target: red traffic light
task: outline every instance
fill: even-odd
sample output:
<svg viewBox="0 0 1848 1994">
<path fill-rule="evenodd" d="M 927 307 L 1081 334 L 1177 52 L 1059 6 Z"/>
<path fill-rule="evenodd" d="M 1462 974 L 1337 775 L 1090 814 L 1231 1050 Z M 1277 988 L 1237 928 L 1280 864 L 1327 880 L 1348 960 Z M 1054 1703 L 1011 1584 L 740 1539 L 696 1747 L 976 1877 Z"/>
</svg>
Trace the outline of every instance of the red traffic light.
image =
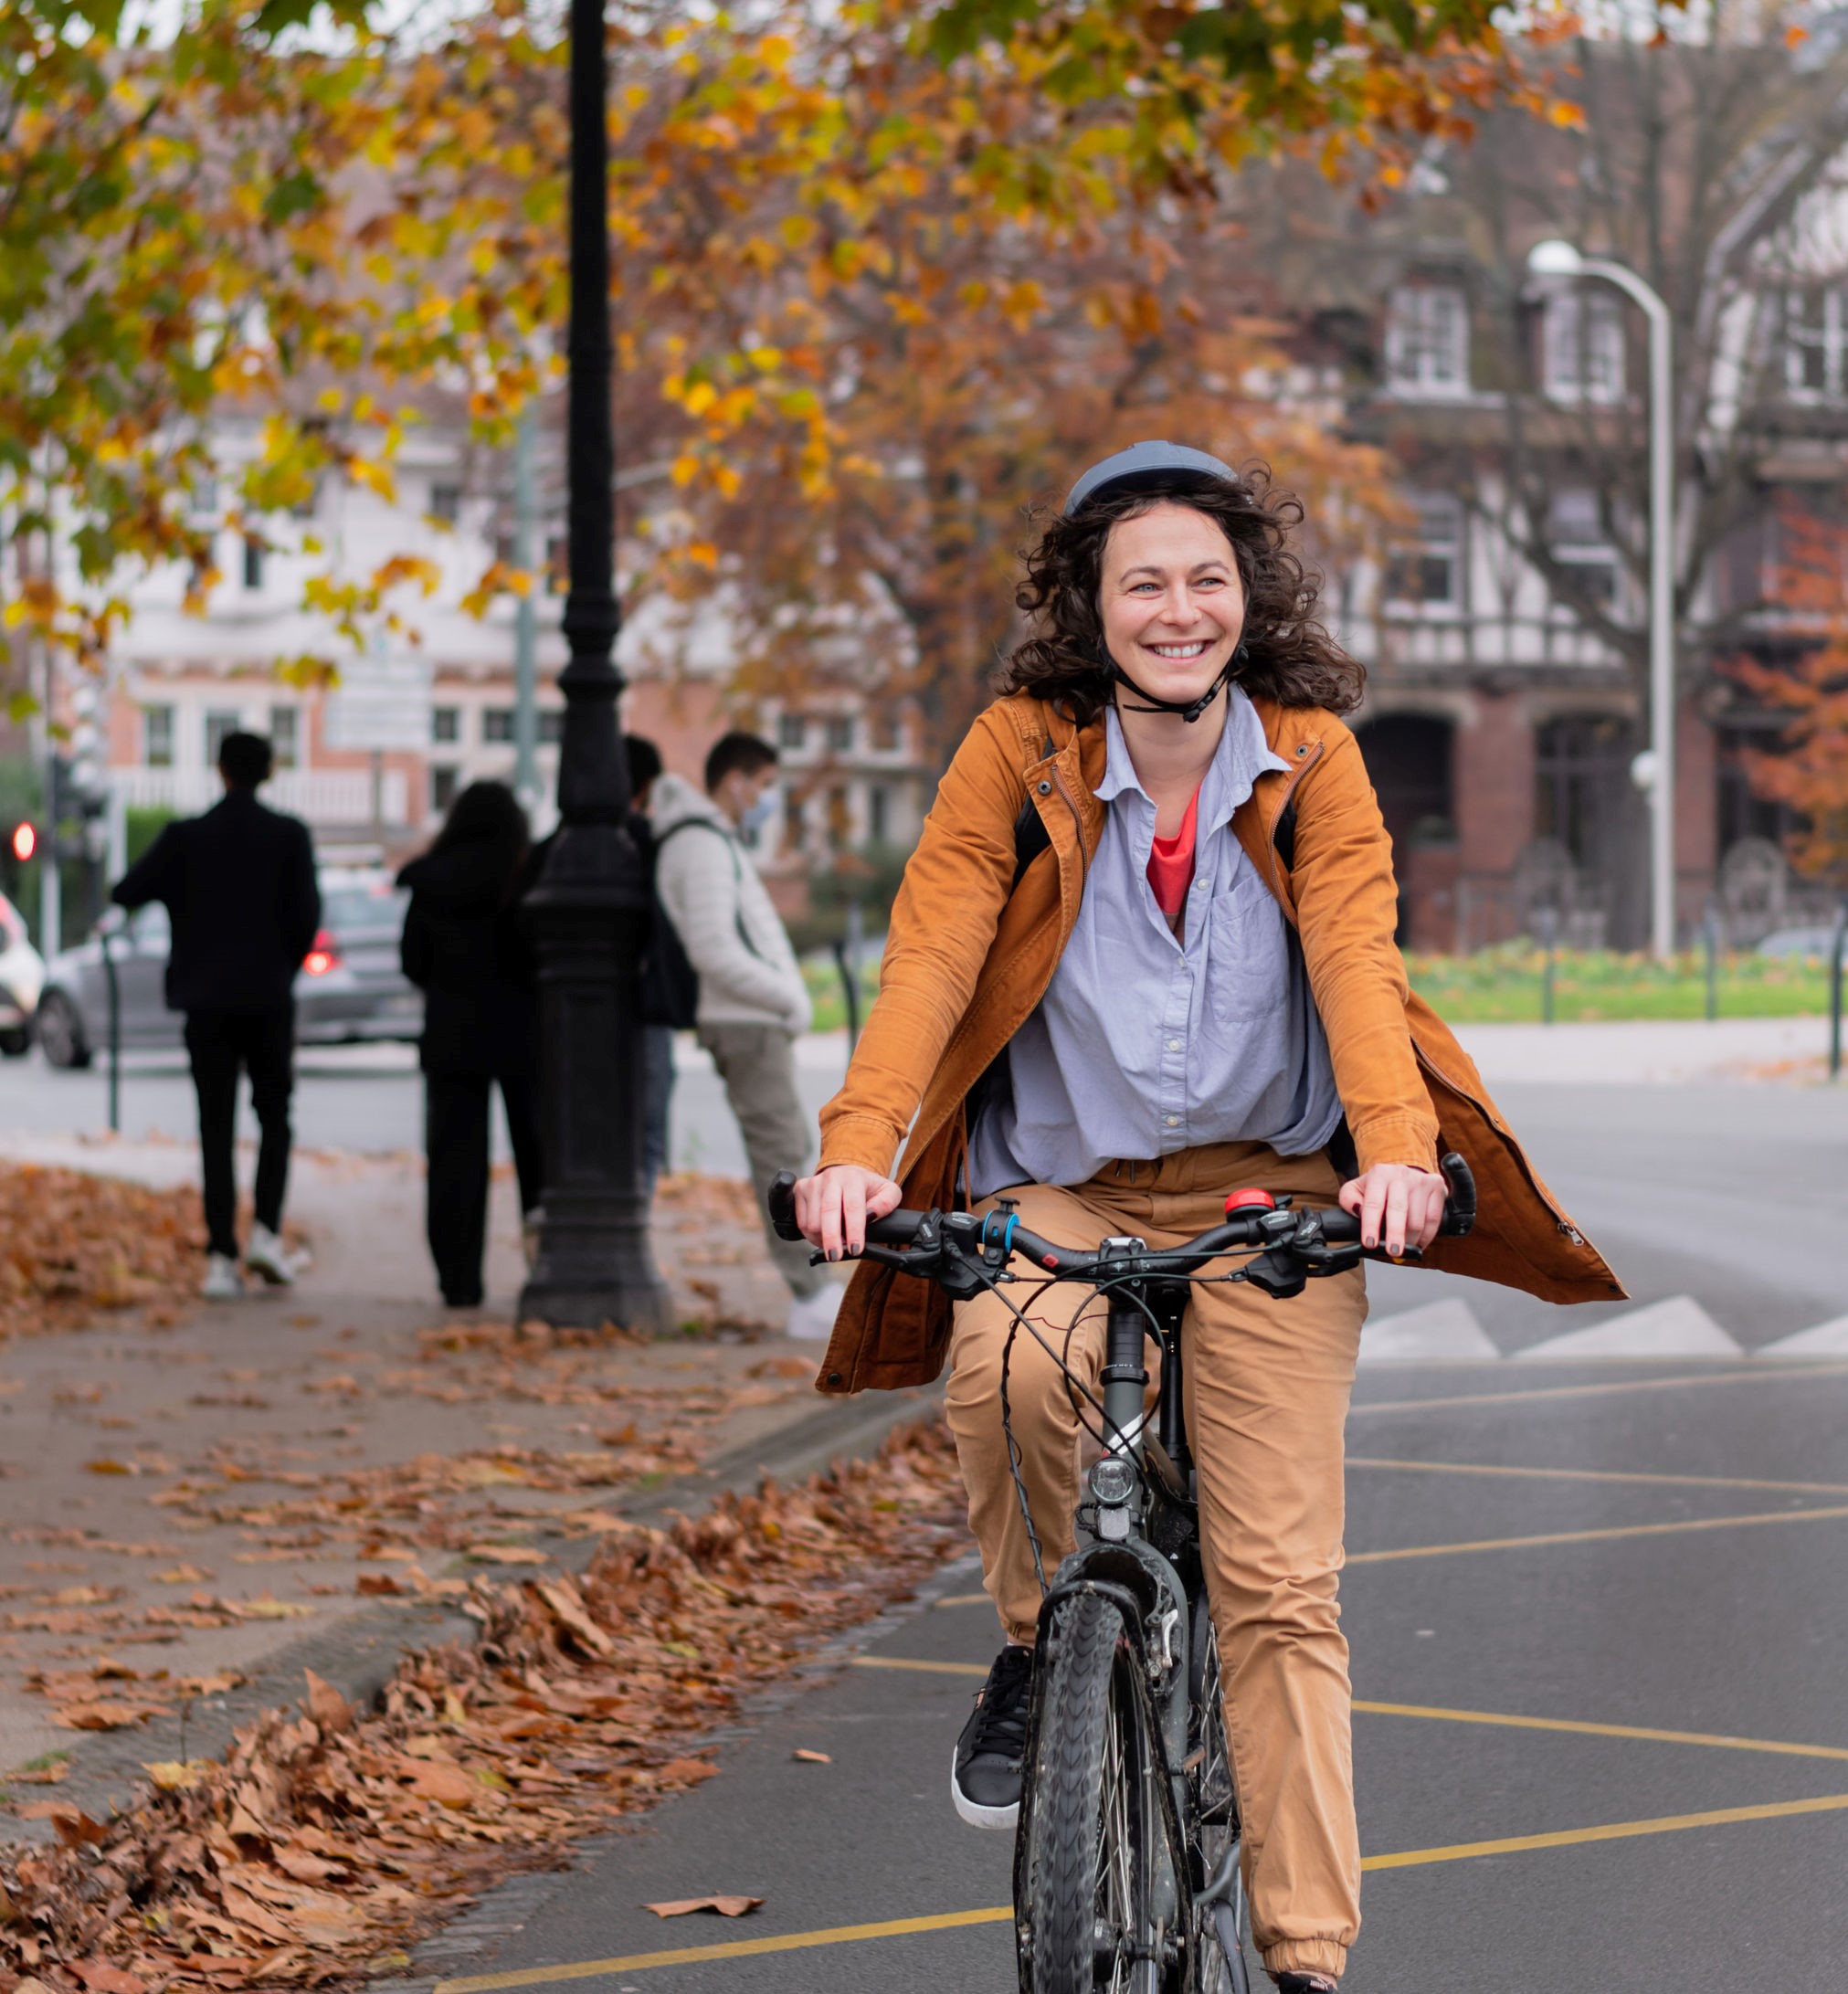
<svg viewBox="0 0 1848 1994">
<path fill-rule="evenodd" d="M 28 820 L 18 823 L 13 830 L 10 844 L 14 858 L 21 863 L 32 860 L 37 848 L 38 837 L 36 826 Z"/>
</svg>

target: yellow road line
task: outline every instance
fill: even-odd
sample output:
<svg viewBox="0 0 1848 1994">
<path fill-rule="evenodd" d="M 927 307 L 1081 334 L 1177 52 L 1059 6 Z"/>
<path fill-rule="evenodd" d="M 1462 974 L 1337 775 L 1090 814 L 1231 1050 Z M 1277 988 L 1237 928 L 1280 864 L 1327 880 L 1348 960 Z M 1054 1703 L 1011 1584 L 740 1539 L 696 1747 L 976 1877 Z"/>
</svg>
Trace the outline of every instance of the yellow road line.
<svg viewBox="0 0 1848 1994">
<path fill-rule="evenodd" d="M 1751 1489 L 1775 1492 L 1848 1494 L 1848 1483 L 1819 1482 L 1629 1472 L 1579 1470 L 1534 1466 L 1441 1461 L 1349 1455 L 1346 1461 L 1347 1467 L 1442 1474 L 1542 1479 L 1606 1483 L 1663 1486 Z"/>
<path fill-rule="evenodd" d="M 1012 1919 L 1012 1906 L 1001 1906 L 935 1915 L 893 1920 L 607 1958 L 552 1967 L 461 1978 L 438 1982 L 432 1994 L 492 1994 L 492 1990 L 541 1985 L 668 1966 L 754 1956 L 1003 1922 Z"/>
<path fill-rule="evenodd" d="M 1808 1799 L 1721 1809 L 1436 1848 L 1424 1849 L 1363 1858 L 1361 1869 L 1373 1872 L 1682 1831 L 1704 1828 L 1848 1809 L 1848 1793 Z"/>
<path fill-rule="evenodd" d="M 1485 1552 L 1710 1531 L 1719 1529 L 1848 1517 L 1848 1505 L 1612 1527 L 1440 1545 L 1418 1546 L 1348 1555 L 1346 1564 L 1354 1566 Z"/>
<path fill-rule="evenodd" d="M 438 1981 L 432 1994 L 498 1994 L 498 1990 L 546 1985 L 670 1966 L 762 1956 L 780 1952 L 1008 1922 L 1014 1914 L 1005 1905 L 963 1912 L 843 1926 Z M 1447 1846 L 1384 1853 L 1362 1859 L 1363 1871 L 1378 1872 L 1848 1809 L 1848 1793 L 1805 1799 L 1714 1810 Z"/>
<path fill-rule="evenodd" d="M 1761 1740 L 1726 1735 L 1695 1734 L 1675 1730 L 1357 1700 L 1352 1706 L 1357 1713 L 1681 1745 L 1803 1757 L 1848 1761 L 1848 1748 Z"/>
<path fill-rule="evenodd" d="M 1350 1406 L 1349 1419 L 1376 1414 L 1564 1399 L 1689 1387 L 1737 1385 L 1775 1377 L 1784 1380 L 1848 1377 L 1848 1366 L 1838 1363 L 1800 1367 L 1752 1368 L 1727 1359 L 1730 1368 L 1702 1373 L 1591 1384 L 1426 1398 L 1356 1403 Z"/>
<path fill-rule="evenodd" d="M 854 1666 L 871 1669 L 953 1674 L 987 1678 L 989 1665 L 985 1664 L 905 1659 L 877 1656 L 854 1657 Z"/>
<path fill-rule="evenodd" d="M 1667 1743 L 1784 1756 L 1848 1761 L 1848 1747 L 1834 1747 L 1667 1729 L 1416 1705 L 1356 1699 L 1351 1706 L 1357 1713 L 1494 1726 Z M 855 1657 L 855 1667 L 980 1677 L 988 1672 L 981 1664 L 869 1656 Z"/>
</svg>

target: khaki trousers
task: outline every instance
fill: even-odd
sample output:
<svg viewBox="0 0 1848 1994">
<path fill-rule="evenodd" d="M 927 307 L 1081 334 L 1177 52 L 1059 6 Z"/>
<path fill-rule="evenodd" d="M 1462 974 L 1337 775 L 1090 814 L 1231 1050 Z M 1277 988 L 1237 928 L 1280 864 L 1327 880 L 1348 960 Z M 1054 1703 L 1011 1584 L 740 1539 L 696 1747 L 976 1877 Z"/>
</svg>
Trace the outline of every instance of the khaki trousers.
<svg viewBox="0 0 1848 1994">
<path fill-rule="evenodd" d="M 1340 1974 L 1358 1928 L 1359 1860 L 1352 1785 L 1349 1672 L 1336 1597 L 1344 1522 L 1343 1433 L 1367 1299 L 1358 1269 L 1279 1303 L 1245 1285 L 1195 1287 L 1181 1337 L 1187 1426 L 1197 1468 L 1209 1597 L 1220 1642 L 1226 1717 L 1244 1828 L 1244 1862 L 1255 1938 L 1268 1970 Z M 1222 1144 L 1185 1152 L 1155 1163 L 1115 1163 L 1078 1188 L 1017 1187 L 1021 1222 L 1059 1243 L 1089 1248 L 1114 1233 L 1139 1236 L 1152 1245 L 1176 1244 L 1220 1219 L 1227 1193 L 1253 1185 L 1332 1207 L 1339 1183 L 1325 1155 L 1284 1159 L 1262 1144 Z M 1033 1641 L 1040 1596 L 1001 1423 L 1001 1366 L 1013 1318 L 998 1297 L 986 1294 L 956 1308 L 946 1402 L 988 1589 L 1010 1641 Z M 1048 1578 L 1072 1546 L 1084 1433 L 1078 1399 L 1053 1360 L 1024 1329 L 1016 1330 L 1008 1361 L 1009 1418 Z M 1024 1282 L 1009 1292 L 1093 1397 L 1104 1357 L 1105 1306 L 1074 1285 L 1033 1292 Z"/>
<path fill-rule="evenodd" d="M 744 1143 L 759 1215 L 771 1260 L 793 1295 L 801 1300 L 819 1292 L 828 1281 L 823 1271 L 810 1264 L 808 1244 L 779 1240 L 767 1216 L 766 1194 L 773 1178 L 785 1168 L 803 1176 L 815 1151 L 814 1127 L 800 1101 L 795 1066 L 795 1036 L 781 1027 L 746 1023 L 710 1023 L 698 1027 L 698 1042 L 712 1055 Z"/>
</svg>

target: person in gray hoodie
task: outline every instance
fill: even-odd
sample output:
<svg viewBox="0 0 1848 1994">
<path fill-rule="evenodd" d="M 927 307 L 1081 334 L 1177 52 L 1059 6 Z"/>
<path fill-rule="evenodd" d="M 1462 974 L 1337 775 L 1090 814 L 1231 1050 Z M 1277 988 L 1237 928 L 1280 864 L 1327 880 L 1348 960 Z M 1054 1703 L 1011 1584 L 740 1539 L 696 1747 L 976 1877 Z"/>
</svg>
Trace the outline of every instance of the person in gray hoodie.
<svg viewBox="0 0 1848 1994">
<path fill-rule="evenodd" d="M 829 1335 L 840 1290 L 808 1261 L 808 1247 L 779 1240 L 769 1228 L 763 1200 L 772 1177 L 786 1168 L 801 1175 L 814 1152 L 813 1124 L 800 1103 L 796 1079 L 794 1043 L 811 1022 L 811 1004 L 787 933 L 738 833 L 764 822 L 774 813 L 778 754 L 772 744 L 750 733 L 732 733 L 719 739 L 706 758 L 704 796 L 681 778 L 664 773 L 653 784 L 648 799 L 655 839 L 657 895 L 699 980 L 697 1038 L 713 1060 L 743 1134 L 770 1252 L 792 1295 L 787 1334 L 817 1340 Z"/>
</svg>

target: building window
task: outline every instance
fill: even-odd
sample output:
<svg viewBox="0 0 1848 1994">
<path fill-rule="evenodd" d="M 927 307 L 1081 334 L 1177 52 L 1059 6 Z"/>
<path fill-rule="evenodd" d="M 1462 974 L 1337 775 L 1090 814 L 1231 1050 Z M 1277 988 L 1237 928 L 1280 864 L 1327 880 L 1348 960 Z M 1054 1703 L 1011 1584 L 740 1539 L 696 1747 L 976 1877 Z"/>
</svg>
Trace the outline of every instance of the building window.
<svg viewBox="0 0 1848 1994">
<path fill-rule="evenodd" d="M 481 715 L 483 742 L 491 744 L 511 744 L 516 741 L 516 710 L 512 707 L 483 708 Z M 541 708 L 537 713 L 536 741 L 541 744 L 556 744 L 563 739 L 564 708 Z"/>
<path fill-rule="evenodd" d="M 850 842 L 852 821 L 850 792 L 845 786 L 835 786 L 828 791 L 826 827 L 828 842 L 830 849 L 837 851 L 845 849 Z"/>
<path fill-rule="evenodd" d="M 250 591 L 259 590 L 263 586 L 265 550 L 262 542 L 247 534 L 242 541 L 242 583 L 245 589 Z"/>
<path fill-rule="evenodd" d="M 569 544 L 568 536 L 563 533 L 551 535 L 546 541 L 545 558 L 546 583 L 549 593 L 562 596 L 569 593 L 570 580 Z"/>
<path fill-rule="evenodd" d="M 227 736 L 241 728 L 241 714 L 234 710 L 208 710 L 205 715 L 205 754 L 207 765 L 216 768 L 221 745 Z"/>
<path fill-rule="evenodd" d="M 876 752 L 890 753 L 899 751 L 903 746 L 903 734 L 901 722 L 895 714 L 877 711 L 870 718 L 870 731 L 871 746 Z"/>
<path fill-rule="evenodd" d="M 1618 597 L 1618 556 L 1605 531 L 1597 492 L 1589 488 L 1569 488 L 1554 494 L 1549 515 L 1549 543 L 1555 560 L 1568 568 L 1579 596 L 1606 610 L 1613 607 Z"/>
<path fill-rule="evenodd" d="M 777 739 L 779 747 L 784 750 L 799 752 L 806 744 L 806 717 L 800 713 L 786 712 L 779 717 Z"/>
<path fill-rule="evenodd" d="M 438 744 L 451 744 L 459 743 L 461 736 L 461 714 L 459 709 L 453 707 L 433 707 L 431 711 L 432 742 Z"/>
<path fill-rule="evenodd" d="M 269 720 L 273 765 L 279 769 L 293 769 L 299 765 L 299 708 L 291 705 L 279 705 L 270 707 Z"/>
<path fill-rule="evenodd" d="M 851 715 L 829 717 L 826 723 L 826 744 L 829 753 L 841 754 L 851 752 L 854 744 L 855 722 Z"/>
<path fill-rule="evenodd" d="M 166 768 L 174 765 L 174 709 L 170 705 L 153 705 L 143 708 L 143 760 L 145 766 Z"/>
<path fill-rule="evenodd" d="M 1785 363 L 1787 389 L 1791 400 L 1807 403 L 1839 402 L 1844 398 L 1844 344 L 1848 344 L 1848 312 L 1844 312 L 1843 290 L 1830 289 L 1786 293 L 1785 305 Z"/>
<path fill-rule="evenodd" d="M 1557 292 L 1547 300 L 1543 322 L 1543 375 L 1546 395 L 1557 402 L 1609 406 L 1621 402 L 1624 392 L 1625 364 L 1624 328 L 1619 301 L 1607 292 L 1574 290 Z"/>
<path fill-rule="evenodd" d="M 1442 285 L 1402 286 L 1391 294 L 1385 346 L 1388 382 L 1395 393 L 1411 396 L 1459 396 L 1468 391 L 1468 323 L 1466 300 L 1461 290 Z"/>
<path fill-rule="evenodd" d="M 875 783 L 868 787 L 868 841 L 876 847 L 891 843 L 890 807 L 890 792 L 885 785 Z"/>
<path fill-rule="evenodd" d="M 792 794 L 786 790 L 783 798 L 783 849 L 798 853 L 805 846 L 808 835 L 806 798 Z"/>
<path fill-rule="evenodd" d="M 1463 607 L 1463 512 L 1461 501 L 1450 493 L 1425 493 L 1412 498 L 1417 515 L 1416 537 L 1402 543 L 1393 554 L 1389 566 L 1387 596 L 1390 604 L 1426 609 L 1459 610 Z"/>
<path fill-rule="evenodd" d="M 428 517 L 441 523 L 454 525 L 459 521 L 462 497 L 461 486 L 451 483 L 434 483 L 429 490 Z"/>
<path fill-rule="evenodd" d="M 432 765 L 429 769 L 429 810 L 432 815 L 446 813 L 453 803 L 460 786 L 460 772 L 456 766 L 445 765 Z"/>
</svg>

